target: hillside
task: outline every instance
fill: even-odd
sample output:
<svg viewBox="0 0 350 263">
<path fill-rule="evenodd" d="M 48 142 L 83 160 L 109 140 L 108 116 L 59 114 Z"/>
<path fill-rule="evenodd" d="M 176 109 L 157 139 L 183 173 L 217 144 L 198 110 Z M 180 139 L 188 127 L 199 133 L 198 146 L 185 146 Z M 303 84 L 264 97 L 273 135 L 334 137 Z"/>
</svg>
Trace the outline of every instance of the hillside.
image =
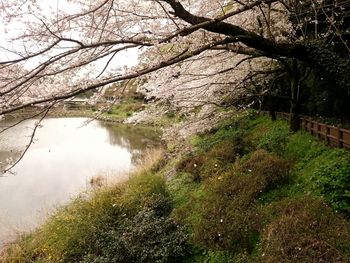
<svg viewBox="0 0 350 263">
<path fill-rule="evenodd" d="M 344 150 L 329 148 L 301 131 L 294 134 L 290 133 L 286 121 L 271 122 L 267 117 L 259 117 L 252 114 L 243 114 L 238 117 L 226 120 L 208 132 L 188 138 L 186 147 L 178 147 L 175 155 L 173 147 L 167 149 L 166 159 L 159 150 L 146 160 L 144 166 L 129 176 L 130 180 L 122 184 L 97 187 L 58 210 L 42 227 L 30 234 L 25 235 L 14 244 L 10 245 L 2 254 L 2 262 L 290 262 L 350 262 L 350 224 L 348 220 L 350 213 L 350 203 L 348 190 L 350 169 L 350 153 Z M 192 148 L 190 152 L 181 150 Z"/>
</svg>

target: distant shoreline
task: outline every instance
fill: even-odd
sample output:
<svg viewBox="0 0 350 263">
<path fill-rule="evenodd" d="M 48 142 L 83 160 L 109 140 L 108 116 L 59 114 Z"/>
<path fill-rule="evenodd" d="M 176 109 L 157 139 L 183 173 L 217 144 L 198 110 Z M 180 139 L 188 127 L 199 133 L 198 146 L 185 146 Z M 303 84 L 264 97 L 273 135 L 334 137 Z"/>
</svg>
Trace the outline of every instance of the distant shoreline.
<svg viewBox="0 0 350 263">
<path fill-rule="evenodd" d="M 55 118 L 76 117 L 84 117 L 98 120 L 111 122 L 118 123 L 123 123 L 125 119 L 114 117 L 116 116 L 91 111 L 69 110 L 55 110 L 57 109 L 50 111 L 47 115 L 47 117 Z M 31 110 L 30 112 L 22 112 L 24 111 L 19 112 L 11 113 L 4 115 L 3 119 L 7 120 L 24 118 L 23 119 L 37 118 L 35 117 L 41 116 L 39 109 L 35 111 Z"/>
</svg>

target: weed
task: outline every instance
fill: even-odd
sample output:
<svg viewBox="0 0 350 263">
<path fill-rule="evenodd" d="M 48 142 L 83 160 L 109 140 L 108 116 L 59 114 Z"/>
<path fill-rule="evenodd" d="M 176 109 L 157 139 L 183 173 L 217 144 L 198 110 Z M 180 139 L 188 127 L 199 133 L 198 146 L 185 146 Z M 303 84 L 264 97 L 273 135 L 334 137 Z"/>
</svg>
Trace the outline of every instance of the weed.
<svg viewBox="0 0 350 263">
<path fill-rule="evenodd" d="M 255 262 L 308 262 L 312 263 L 327 262 L 349 262 L 350 258 L 350 226 L 348 222 L 333 213 L 331 209 L 321 201 L 313 198 L 305 197 L 300 199 L 287 199 L 270 206 L 267 213 L 274 216 L 272 220 L 264 230 L 262 235 L 259 259 Z"/>
<path fill-rule="evenodd" d="M 232 164 L 241 156 L 249 152 L 251 147 L 245 142 L 241 139 L 237 138 L 232 139 L 226 139 L 213 145 L 212 147 L 205 152 L 199 151 L 200 152 L 190 154 L 180 162 L 177 166 L 177 170 L 185 172 L 190 173 L 194 176 L 194 180 L 198 182 L 201 180 L 209 178 L 218 176 L 219 175 L 231 167 Z"/>
<path fill-rule="evenodd" d="M 262 135 L 258 143 L 258 148 L 261 148 L 275 153 L 281 156 L 284 152 L 288 141 L 288 136 L 289 132 L 286 126 L 273 126 L 271 130 L 268 132 Z"/>
<path fill-rule="evenodd" d="M 13 262 L 10 258 L 19 258 L 18 262 L 37 262 L 41 260 L 45 262 L 167 262 L 175 257 L 180 258 L 185 253 L 187 236 L 182 226 L 178 226 L 169 216 L 172 202 L 164 178 L 147 170 L 141 169 L 125 183 L 108 187 L 94 188 L 92 192 L 82 195 L 68 205 L 61 208 L 40 228 L 32 234 L 7 249 L 7 255 L 2 262 Z"/>
<path fill-rule="evenodd" d="M 296 161 L 300 161 L 304 159 L 305 158 L 311 159 L 315 157 L 321 153 L 322 151 L 327 150 L 327 147 L 316 141 L 316 139 L 309 134 L 306 133 L 306 132 L 300 131 L 296 133 L 291 135 L 287 143 L 284 156 L 289 159 Z"/>
<path fill-rule="evenodd" d="M 285 183 L 289 178 L 290 164 L 286 161 L 279 157 L 273 154 L 267 152 L 263 150 L 258 150 L 253 152 L 249 159 L 244 163 L 243 163 L 242 167 L 246 173 L 251 173 L 261 181 L 262 187 L 265 191 L 270 190 L 279 186 Z"/>
<path fill-rule="evenodd" d="M 350 183 L 350 155 L 347 151 L 339 149 L 335 149 L 326 154 L 326 160 L 320 164 L 315 170 L 310 179 L 313 184 L 314 190 L 319 193 L 324 197 L 326 201 L 332 205 L 336 211 L 346 214 L 348 216 L 350 216 L 350 191 L 349 187 Z"/>
<path fill-rule="evenodd" d="M 230 253 L 226 251 L 221 251 L 205 250 L 200 248 L 194 247 L 191 248 L 192 254 L 187 257 L 182 263 L 217 263 L 221 262 L 230 263 L 243 263 L 243 261 L 238 261 L 236 257 Z"/>
<path fill-rule="evenodd" d="M 99 234 L 90 253 L 85 256 L 81 262 L 88 263 L 97 262 L 101 263 L 126 262 L 166 262 L 173 261 L 173 259 L 182 257 L 185 253 L 185 244 L 187 240 L 187 236 L 182 227 L 176 225 L 172 219 L 165 217 L 160 217 L 151 209 L 143 209 L 137 213 L 134 217 L 124 219 L 120 225 L 112 229 L 109 229 Z"/>
<path fill-rule="evenodd" d="M 225 173 L 218 177 L 207 181 L 207 197 L 203 200 L 201 210 L 201 220 L 195 227 L 194 239 L 205 246 L 212 249 L 222 249 L 234 252 L 245 251 L 252 252 L 258 239 L 259 225 L 259 216 L 255 211 L 257 199 L 264 193 L 284 183 L 285 182 L 289 171 L 289 167 L 288 163 L 276 156 L 260 150 L 251 155 L 250 159 L 241 165 L 237 163 L 230 171 Z"/>
<path fill-rule="evenodd" d="M 252 115 L 235 121 L 230 120 L 208 133 L 191 138 L 195 151 L 185 156 L 178 155 L 174 160 L 165 160 L 161 151 L 148 155 L 144 168 L 138 169 L 128 182 L 119 185 L 95 187 L 91 193 L 82 195 L 70 204 L 59 209 L 43 227 L 8 248 L 0 257 L 3 262 L 74 262 L 91 263 L 124 262 L 235 262 L 239 263 L 256 262 L 350 262 L 350 223 L 335 213 L 325 201 L 338 211 L 349 215 L 350 154 L 342 150 L 328 148 L 302 131 L 291 135 L 284 121 L 271 122 L 267 117 L 257 117 Z M 254 151 L 254 143 L 261 149 Z M 178 118 L 170 114 L 167 118 Z"/>
</svg>

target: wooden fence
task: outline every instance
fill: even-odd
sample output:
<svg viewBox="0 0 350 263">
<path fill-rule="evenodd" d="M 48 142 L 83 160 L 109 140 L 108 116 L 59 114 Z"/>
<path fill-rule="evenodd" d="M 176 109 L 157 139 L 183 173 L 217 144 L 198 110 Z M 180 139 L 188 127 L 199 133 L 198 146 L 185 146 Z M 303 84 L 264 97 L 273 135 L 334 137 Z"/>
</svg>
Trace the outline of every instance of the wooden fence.
<svg viewBox="0 0 350 263">
<path fill-rule="evenodd" d="M 309 117 L 305 116 L 301 116 L 301 128 L 310 133 L 314 136 L 319 138 L 320 140 L 324 140 L 328 145 L 336 147 L 350 149 L 350 130 L 345 129 L 321 123 L 314 121 Z M 278 112 L 276 115 L 277 117 L 288 120 L 289 118 L 289 113 Z"/>
</svg>

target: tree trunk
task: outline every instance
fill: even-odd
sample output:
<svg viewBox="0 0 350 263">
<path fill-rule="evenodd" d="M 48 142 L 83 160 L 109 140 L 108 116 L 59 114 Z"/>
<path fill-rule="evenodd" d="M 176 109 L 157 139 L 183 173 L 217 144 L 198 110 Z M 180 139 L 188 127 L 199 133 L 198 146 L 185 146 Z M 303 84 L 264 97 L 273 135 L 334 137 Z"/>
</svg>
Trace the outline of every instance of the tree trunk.
<svg viewBox="0 0 350 263">
<path fill-rule="evenodd" d="M 268 96 L 267 99 L 267 105 L 269 113 L 270 116 L 272 121 L 275 121 L 276 119 L 276 113 L 275 108 L 276 110 L 274 98 L 272 96 Z"/>
<path fill-rule="evenodd" d="M 275 121 L 276 119 L 276 114 L 275 110 L 271 109 L 269 111 L 270 116 L 272 121 Z"/>
<path fill-rule="evenodd" d="M 298 63 L 296 59 L 293 59 L 292 71 L 291 78 L 291 97 L 290 118 L 290 129 L 293 133 L 294 132 L 298 131 L 300 129 L 300 125 L 299 104 L 299 88 L 300 82 L 298 68 Z"/>
<path fill-rule="evenodd" d="M 290 130 L 293 132 L 295 132 L 299 130 L 300 128 L 300 122 L 299 107 L 298 103 L 295 103 L 291 102 L 290 115 Z"/>
</svg>

